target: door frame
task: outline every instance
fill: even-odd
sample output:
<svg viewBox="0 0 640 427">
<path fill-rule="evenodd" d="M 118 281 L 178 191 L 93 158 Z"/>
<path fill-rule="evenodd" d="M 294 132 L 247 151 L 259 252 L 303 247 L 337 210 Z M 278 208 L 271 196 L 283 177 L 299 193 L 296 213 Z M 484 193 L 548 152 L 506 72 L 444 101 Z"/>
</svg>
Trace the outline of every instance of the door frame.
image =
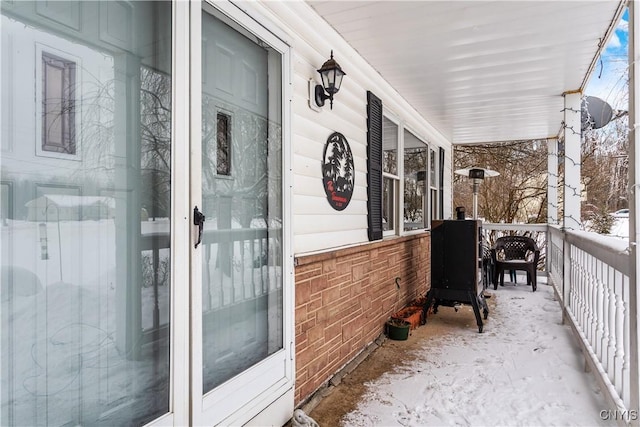
<svg viewBox="0 0 640 427">
<path fill-rule="evenodd" d="M 182 236 L 189 240 L 180 242 L 181 249 L 186 242 L 190 256 L 177 273 L 189 278 L 189 284 L 183 290 L 179 306 L 177 300 L 175 307 L 184 307 L 185 299 L 189 309 L 182 312 L 191 314 L 183 339 L 188 342 L 176 341 L 176 349 L 184 350 L 186 343 L 188 372 L 188 385 L 176 380 L 177 403 L 183 401 L 178 397 L 188 390 L 189 424 L 246 424 L 268 408 L 270 423 L 277 417 L 285 417 L 283 421 L 287 421 L 293 411 L 294 369 L 294 328 L 293 264 L 291 213 L 291 181 L 290 140 L 291 94 L 290 45 L 263 25 L 265 21 L 263 16 L 247 9 L 243 2 L 243 9 L 230 2 L 207 2 L 194 1 L 188 2 L 188 19 L 187 32 L 178 25 L 179 37 L 187 36 L 189 49 L 183 49 L 183 54 L 188 51 L 188 58 L 175 56 L 176 61 L 184 60 L 183 64 L 177 66 L 188 70 L 175 70 L 189 75 L 176 89 L 176 95 L 188 93 L 186 122 L 182 113 L 175 121 L 190 124 L 181 132 L 187 139 L 177 138 L 176 143 L 187 141 L 178 154 L 186 166 L 180 180 L 176 181 L 177 193 L 183 193 L 176 199 L 175 214 L 180 218 L 187 218 L 187 232 L 181 227 Z M 217 388 L 202 397 L 202 248 L 194 249 L 196 237 L 192 210 L 194 206 L 202 207 L 201 192 L 201 135 L 202 99 L 201 93 L 202 71 L 202 42 L 201 15 L 204 7 L 213 8 L 247 31 L 251 33 L 281 54 L 282 157 L 283 267 L 283 348 L 244 372 L 259 371 L 261 366 L 277 359 L 285 362 L 285 376 L 274 383 L 265 386 L 264 392 L 245 402 L 231 401 Z M 221 388 L 237 388 L 242 383 L 237 377 L 226 382 Z M 176 375 L 184 374 L 184 368 L 176 365 Z M 230 409 L 223 417 L 219 408 L 223 406 Z M 185 361 L 182 357 L 175 356 L 176 364 Z M 178 206 L 187 195 L 190 201 Z"/>
<path fill-rule="evenodd" d="M 190 56 L 188 47 L 190 42 L 189 29 L 189 2 L 173 1 L 172 6 L 172 106 L 171 149 L 171 209 L 172 217 L 170 223 L 171 242 L 170 249 L 171 268 L 170 315 L 170 363 L 169 412 L 148 424 L 155 426 L 190 425 L 190 347 L 189 330 L 190 285 L 191 281 L 190 272 L 191 240 L 189 185 L 190 133 L 189 98 L 184 95 L 189 93 Z"/>
<path fill-rule="evenodd" d="M 190 186 L 189 176 L 190 144 L 190 110 L 189 95 L 190 57 L 189 11 L 190 7 L 189 2 L 173 1 L 172 33 L 173 37 L 172 50 L 173 63 L 172 68 L 174 79 L 172 87 L 173 112 L 172 145 L 172 189 L 171 254 L 171 283 L 173 284 L 170 297 L 172 322 L 170 353 L 171 366 L 170 409 L 174 417 L 171 425 L 189 425 L 191 416 L 190 399 L 190 351 L 191 343 L 189 338 L 190 318 L 189 314 L 191 274 L 190 264 L 192 233 L 189 192 Z"/>
<path fill-rule="evenodd" d="M 190 425 L 191 416 L 190 363 L 190 318 L 189 314 L 191 273 L 190 266 L 192 234 L 189 191 L 190 187 L 189 175 L 190 145 L 190 107 L 189 99 L 190 53 L 188 47 L 190 42 L 189 25 L 190 2 L 172 1 L 172 31 L 172 99 L 171 156 L 171 210 L 170 233 L 171 237 L 170 252 L 171 265 L 170 318 L 170 363 L 169 412 L 148 424 L 155 426 L 167 426 Z"/>
</svg>

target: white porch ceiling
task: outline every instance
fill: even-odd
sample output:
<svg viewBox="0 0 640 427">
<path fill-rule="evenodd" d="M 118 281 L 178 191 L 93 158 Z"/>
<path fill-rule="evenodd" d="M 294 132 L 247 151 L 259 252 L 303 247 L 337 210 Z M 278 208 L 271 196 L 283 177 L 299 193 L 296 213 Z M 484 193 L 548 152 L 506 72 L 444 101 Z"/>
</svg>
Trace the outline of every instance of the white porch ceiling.
<svg viewBox="0 0 640 427">
<path fill-rule="evenodd" d="M 616 0 L 530 1 L 307 1 L 351 45 L 426 119 L 455 144 L 464 144 L 557 137 L 563 117 L 563 93 L 584 89 L 601 49 L 620 17 L 624 2 Z"/>
</svg>

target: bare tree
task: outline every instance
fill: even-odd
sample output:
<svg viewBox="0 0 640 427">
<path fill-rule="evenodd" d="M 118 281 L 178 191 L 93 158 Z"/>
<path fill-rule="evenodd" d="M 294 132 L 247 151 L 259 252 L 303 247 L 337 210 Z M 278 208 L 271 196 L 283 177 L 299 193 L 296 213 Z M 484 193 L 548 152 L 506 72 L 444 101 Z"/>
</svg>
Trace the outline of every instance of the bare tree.
<svg viewBox="0 0 640 427">
<path fill-rule="evenodd" d="M 537 141 L 515 142 L 493 145 L 455 146 L 454 165 L 456 169 L 474 166 L 491 168 L 499 172 L 501 176 L 485 179 L 479 188 L 479 215 L 489 222 L 508 222 L 541 223 L 547 220 L 547 150 L 546 140 Z M 628 120 L 625 112 L 617 112 L 615 119 L 605 127 L 595 130 L 589 129 L 584 132 L 581 152 L 582 220 L 594 231 L 607 234 L 613 222 L 609 212 L 627 207 L 628 167 Z M 472 202 L 472 189 L 469 179 L 456 175 L 454 182 L 454 206 L 470 206 Z M 563 166 L 560 162 L 559 181 L 558 186 L 562 198 L 563 178 Z"/>
<path fill-rule="evenodd" d="M 582 150 L 581 171 L 582 181 L 586 194 L 582 215 L 583 220 L 596 220 L 600 222 L 603 215 L 608 216 L 609 212 L 628 207 L 627 191 L 628 183 L 628 122 L 626 114 L 621 114 L 620 117 L 601 129 L 595 130 L 589 130 L 584 133 L 584 140 Z"/>
<path fill-rule="evenodd" d="M 454 150 L 454 169 L 476 166 L 495 170 L 499 172 L 499 176 L 485 179 L 479 189 L 478 204 L 479 216 L 490 222 L 530 222 L 537 223 L 546 221 L 547 167 L 547 154 L 546 141 L 516 141 L 508 143 L 487 145 L 456 146 Z M 468 178 L 455 175 L 454 182 L 454 205 L 469 207 L 472 203 L 472 192 L 471 183 Z"/>
</svg>

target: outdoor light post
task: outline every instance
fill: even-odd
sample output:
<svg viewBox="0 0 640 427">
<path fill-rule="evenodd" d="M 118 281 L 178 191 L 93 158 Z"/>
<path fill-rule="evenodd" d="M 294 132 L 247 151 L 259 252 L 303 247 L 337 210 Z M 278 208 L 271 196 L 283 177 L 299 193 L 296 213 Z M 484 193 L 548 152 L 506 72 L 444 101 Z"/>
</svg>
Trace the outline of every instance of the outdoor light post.
<svg viewBox="0 0 640 427">
<path fill-rule="evenodd" d="M 473 218 L 475 221 L 478 217 L 478 202 L 479 184 L 483 181 L 485 177 L 494 177 L 499 175 L 499 173 L 495 171 L 488 169 L 474 167 L 468 168 L 456 170 L 455 173 L 459 175 L 466 176 L 472 180 L 473 198 Z"/>
</svg>

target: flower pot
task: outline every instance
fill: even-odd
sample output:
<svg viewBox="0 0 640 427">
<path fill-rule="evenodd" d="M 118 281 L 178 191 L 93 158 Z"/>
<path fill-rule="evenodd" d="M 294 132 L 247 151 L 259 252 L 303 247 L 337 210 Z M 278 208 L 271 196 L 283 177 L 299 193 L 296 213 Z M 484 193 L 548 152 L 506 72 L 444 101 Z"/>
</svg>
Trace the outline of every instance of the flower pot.
<svg viewBox="0 0 640 427">
<path fill-rule="evenodd" d="M 410 323 L 403 320 L 397 319 L 391 319 L 385 323 L 386 328 L 386 332 L 388 337 L 393 340 L 407 340 L 411 326 Z"/>
<path fill-rule="evenodd" d="M 415 329 L 423 323 L 422 319 L 423 311 L 423 307 L 419 306 L 410 306 L 402 309 L 392 315 L 392 319 L 400 319 L 410 323 L 411 329 Z"/>
</svg>

